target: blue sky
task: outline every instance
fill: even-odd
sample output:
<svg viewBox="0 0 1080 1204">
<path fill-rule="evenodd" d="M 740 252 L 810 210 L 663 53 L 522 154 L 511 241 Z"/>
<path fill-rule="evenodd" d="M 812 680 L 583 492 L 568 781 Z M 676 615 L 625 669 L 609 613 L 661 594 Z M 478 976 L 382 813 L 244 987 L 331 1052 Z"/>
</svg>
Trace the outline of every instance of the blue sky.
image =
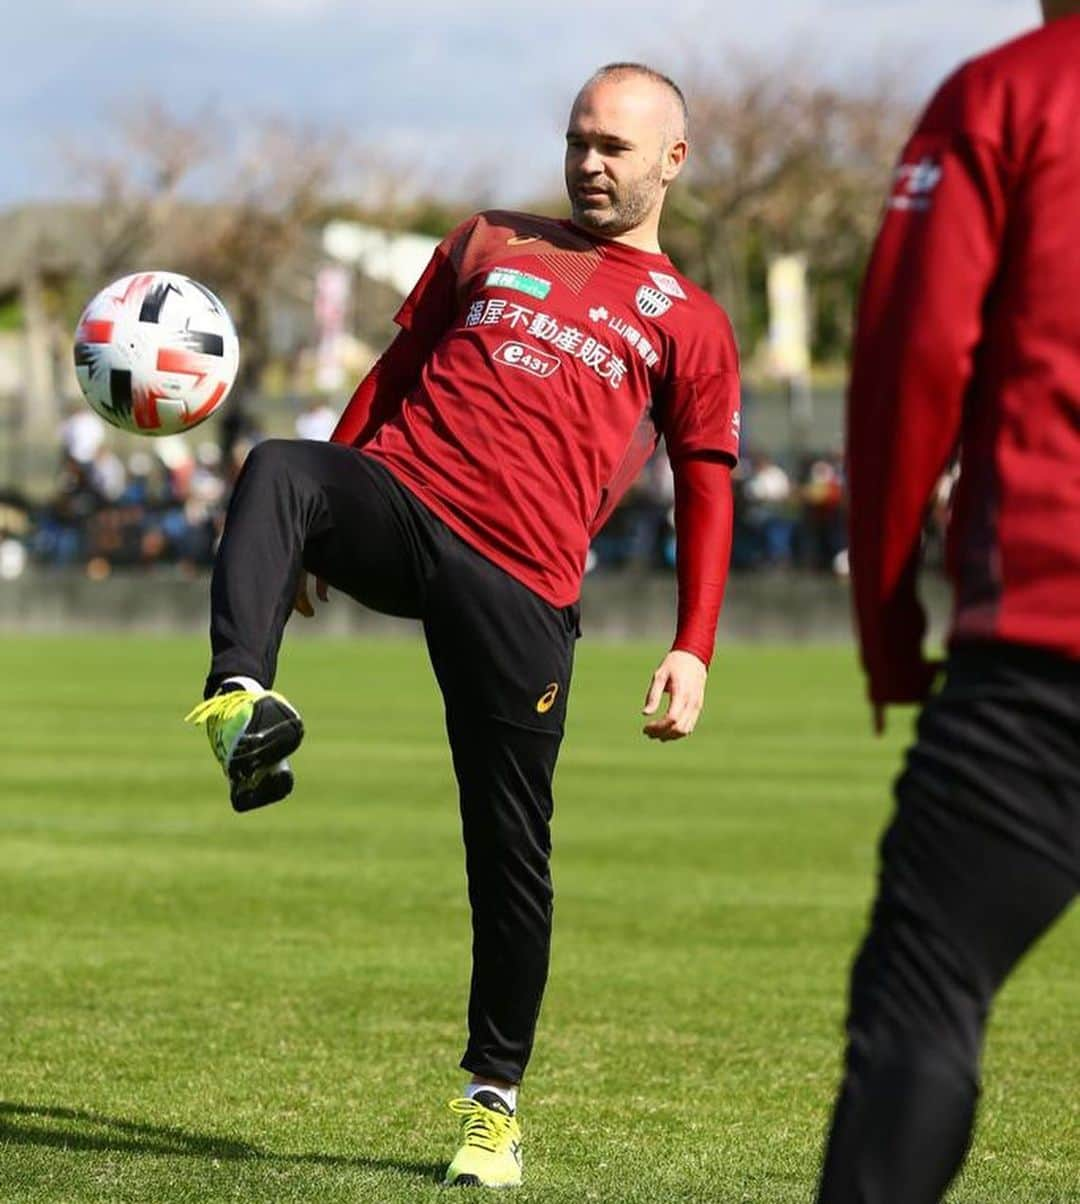
<svg viewBox="0 0 1080 1204">
<path fill-rule="evenodd" d="M 720 70 L 728 50 L 783 56 L 795 49 L 839 77 L 855 78 L 871 64 L 886 63 L 904 76 L 913 97 L 921 98 L 954 63 L 1038 23 L 1037 0 L 595 0 L 459 0 L 455 3 L 430 0 L 186 0 L 179 4 L 154 4 L 139 0 L 39 0 L 6 11 L 0 43 L 0 206 L 71 191 L 55 150 L 61 138 L 92 147 L 108 105 L 133 103 L 152 93 L 184 113 L 214 99 L 251 113 L 284 113 L 348 128 L 368 145 L 387 148 L 392 161 L 415 165 L 421 177 L 460 176 L 474 163 L 493 200 L 509 203 L 560 185 L 561 128 L 572 92 L 596 65 L 616 58 L 644 59 L 680 78 L 689 67 Z"/>
</svg>

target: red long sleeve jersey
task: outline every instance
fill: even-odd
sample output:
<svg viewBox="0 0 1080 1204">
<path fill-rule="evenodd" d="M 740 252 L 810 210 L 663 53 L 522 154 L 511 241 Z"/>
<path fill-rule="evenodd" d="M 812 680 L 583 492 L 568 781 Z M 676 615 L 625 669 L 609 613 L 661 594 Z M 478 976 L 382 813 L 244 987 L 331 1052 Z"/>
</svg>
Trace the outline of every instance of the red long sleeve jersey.
<svg viewBox="0 0 1080 1204">
<path fill-rule="evenodd" d="M 577 600 L 589 541 L 637 475 L 662 433 L 673 461 L 693 455 L 714 455 L 735 461 L 738 443 L 739 394 L 737 352 L 728 319 L 713 299 L 676 271 L 666 256 L 591 237 L 569 223 L 509 212 L 486 212 L 467 221 L 444 240 L 396 320 L 429 351 L 417 382 L 398 408 L 371 421 L 366 414 L 344 415 L 335 439 L 362 445 L 470 545 L 557 607 Z"/>
<path fill-rule="evenodd" d="M 962 466 L 949 525 L 947 563 L 956 598 L 951 642 L 991 639 L 1029 644 L 1080 657 L 1080 16 L 1060 20 L 965 65 L 939 89 L 903 154 L 862 293 L 848 413 L 852 572 L 863 657 L 875 701 L 903 701 L 916 692 L 924 620 L 914 591 L 921 527 L 936 481 L 958 449 Z"/>
</svg>

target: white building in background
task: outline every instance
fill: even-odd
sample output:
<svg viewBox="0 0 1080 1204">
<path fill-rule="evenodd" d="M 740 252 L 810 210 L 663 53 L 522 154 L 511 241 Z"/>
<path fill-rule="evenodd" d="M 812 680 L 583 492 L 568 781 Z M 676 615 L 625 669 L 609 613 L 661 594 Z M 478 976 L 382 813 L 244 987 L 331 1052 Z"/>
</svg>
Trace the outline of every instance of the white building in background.
<svg viewBox="0 0 1080 1204">
<path fill-rule="evenodd" d="M 356 222 L 339 220 L 329 223 L 322 231 L 322 251 L 332 261 L 317 270 L 314 289 L 315 361 L 315 386 L 324 396 L 339 393 L 350 374 L 347 365 L 350 358 L 355 361 L 355 341 L 346 332 L 346 315 L 349 307 L 354 274 L 386 287 L 401 298 L 409 294 L 422 274 L 439 242 L 430 236 L 390 231 Z M 313 414 L 301 415 L 297 422 L 298 435 L 302 422 L 317 432 L 318 420 Z M 321 438 L 319 432 L 301 437 Z"/>
<path fill-rule="evenodd" d="M 407 296 L 419 279 L 438 244 L 438 239 L 419 234 L 393 232 L 355 222 L 339 220 L 328 223 L 323 232 L 322 248 L 331 259 L 354 268 L 373 280 L 390 286 L 403 297 Z"/>
</svg>

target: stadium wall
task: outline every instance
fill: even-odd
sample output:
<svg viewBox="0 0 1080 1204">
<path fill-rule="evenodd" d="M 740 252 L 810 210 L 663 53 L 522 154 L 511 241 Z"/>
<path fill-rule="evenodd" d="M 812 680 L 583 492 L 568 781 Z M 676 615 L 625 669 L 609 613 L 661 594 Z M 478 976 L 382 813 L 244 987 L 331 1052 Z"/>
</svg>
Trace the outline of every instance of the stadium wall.
<svg viewBox="0 0 1080 1204">
<path fill-rule="evenodd" d="M 174 573 L 116 574 L 97 582 L 76 571 L 29 572 L 16 580 L 0 582 L 0 633 L 64 633 L 111 630 L 148 633 L 205 632 L 208 619 L 208 579 L 190 579 Z M 801 574 L 741 574 L 732 576 L 721 622 L 720 640 L 732 642 L 845 642 L 851 639 L 849 588 L 845 580 Z M 608 639 L 639 638 L 667 640 L 673 631 L 675 595 L 674 579 L 664 576 L 613 574 L 587 578 L 582 603 L 582 627 L 586 636 Z M 290 623 L 290 635 L 414 634 L 416 624 L 377 615 L 332 592 L 329 605 L 320 606 L 315 620 Z M 940 638 L 948 613 L 947 591 L 943 581 L 929 577 L 922 590 L 932 617 L 932 634 Z"/>
</svg>

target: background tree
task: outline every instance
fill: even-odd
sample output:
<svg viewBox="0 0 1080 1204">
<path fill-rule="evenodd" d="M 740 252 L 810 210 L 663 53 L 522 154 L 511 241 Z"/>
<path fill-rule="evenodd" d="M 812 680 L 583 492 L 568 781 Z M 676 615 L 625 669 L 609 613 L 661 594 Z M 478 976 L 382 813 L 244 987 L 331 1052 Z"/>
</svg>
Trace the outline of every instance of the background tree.
<svg viewBox="0 0 1080 1204">
<path fill-rule="evenodd" d="M 125 107 L 113 114 L 103 141 L 106 152 L 73 159 L 83 190 L 91 195 L 90 250 L 79 290 L 83 297 L 118 276 L 146 265 L 186 272 L 221 294 L 244 337 L 240 374 L 235 392 L 240 398 L 258 386 L 271 356 L 271 314 L 285 301 L 310 307 L 312 255 L 318 255 L 318 219 L 352 159 L 353 146 L 343 133 L 271 117 L 244 119 L 215 106 L 184 118 L 153 101 Z"/>
<path fill-rule="evenodd" d="M 793 59 L 785 64 L 733 57 L 720 69 L 690 71 L 686 87 L 692 118 L 692 153 L 682 186 L 672 192 L 664 232 L 665 244 L 683 268 L 726 304 L 748 350 L 767 330 L 765 283 L 768 260 L 783 252 L 807 254 L 814 313 L 815 350 L 820 357 L 838 356 L 846 352 L 854 293 L 879 216 L 891 170 L 912 115 L 893 79 L 882 71 L 858 89 L 817 79 Z"/>
</svg>

